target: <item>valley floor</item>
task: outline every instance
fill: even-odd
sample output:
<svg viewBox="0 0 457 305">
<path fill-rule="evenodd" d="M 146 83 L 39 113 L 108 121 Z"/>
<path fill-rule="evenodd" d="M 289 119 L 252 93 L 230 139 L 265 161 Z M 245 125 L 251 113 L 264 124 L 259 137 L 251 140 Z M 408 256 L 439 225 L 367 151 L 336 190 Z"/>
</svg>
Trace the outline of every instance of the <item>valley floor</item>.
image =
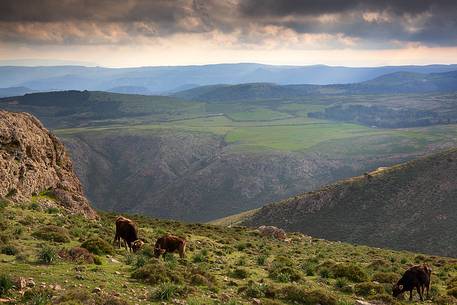
<svg viewBox="0 0 457 305">
<path fill-rule="evenodd" d="M 322 240 L 296 233 L 289 234 L 290 242 L 284 242 L 262 237 L 253 229 L 237 227 L 231 228 L 198 224 L 186 224 L 137 216 L 130 217 L 138 223 L 140 235 L 149 242 L 138 254 L 129 254 L 123 249 L 112 249 L 115 215 L 102 212 L 100 220 L 91 222 L 77 215 L 69 215 L 55 207 L 47 207 L 38 201 L 17 205 L 2 201 L 0 213 L 0 294 L 0 298 L 9 299 L 16 304 L 124 304 L 263 304 L 268 305 L 297 304 L 348 305 L 363 299 L 375 304 L 418 304 L 416 294 L 414 302 L 398 301 L 390 297 L 392 285 L 410 265 L 425 262 L 433 267 L 431 298 L 428 304 L 455 304 L 457 300 L 457 259 L 394 251 Z M 179 259 L 177 255 L 168 255 L 158 260 L 152 257 L 152 244 L 156 238 L 167 233 L 172 233 L 186 238 L 189 244 L 186 259 Z M 83 245 L 93 253 L 84 258 L 69 260 L 69 249 L 75 249 Z M 9 289 L 8 283 L 21 277 L 33 288 Z"/>
</svg>

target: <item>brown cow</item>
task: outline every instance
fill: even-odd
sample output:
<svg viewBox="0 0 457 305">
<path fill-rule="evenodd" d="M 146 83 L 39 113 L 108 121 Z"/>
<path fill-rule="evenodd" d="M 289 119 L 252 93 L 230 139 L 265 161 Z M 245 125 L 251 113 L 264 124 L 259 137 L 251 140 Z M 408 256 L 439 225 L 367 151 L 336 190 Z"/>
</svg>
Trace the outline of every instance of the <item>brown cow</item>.
<svg viewBox="0 0 457 305">
<path fill-rule="evenodd" d="M 172 253 L 178 251 L 181 258 L 184 258 L 185 256 L 186 240 L 182 238 L 175 236 L 171 235 L 167 235 L 157 239 L 155 246 L 154 253 L 154 255 L 158 258 L 162 255 L 166 253 Z"/>
<path fill-rule="evenodd" d="M 412 300 L 412 293 L 415 288 L 419 295 L 421 301 L 423 301 L 423 296 L 425 288 L 427 291 L 427 298 L 429 297 L 429 293 L 431 277 L 432 270 L 426 263 L 421 265 L 416 265 L 411 267 L 404 273 L 402 277 L 393 288 L 393 296 L 397 297 L 406 291 L 410 291 L 410 300 Z"/>
<path fill-rule="evenodd" d="M 116 231 L 113 243 L 118 243 L 118 247 L 122 246 L 121 245 L 121 239 L 125 241 L 126 245 L 125 244 L 126 249 L 130 250 L 134 252 L 138 251 L 142 246 L 144 242 L 138 238 L 137 230 L 134 222 L 129 219 L 122 216 L 118 216 L 116 220 Z"/>
</svg>

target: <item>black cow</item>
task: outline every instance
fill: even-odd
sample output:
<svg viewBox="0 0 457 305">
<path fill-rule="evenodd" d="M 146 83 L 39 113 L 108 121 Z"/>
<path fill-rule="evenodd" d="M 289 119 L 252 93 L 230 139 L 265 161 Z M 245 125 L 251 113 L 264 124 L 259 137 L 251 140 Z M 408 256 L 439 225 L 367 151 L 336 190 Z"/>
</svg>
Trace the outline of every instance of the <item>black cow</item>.
<svg viewBox="0 0 457 305">
<path fill-rule="evenodd" d="M 415 288 L 419 295 L 421 301 L 423 301 L 423 296 L 425 288 L 427 291 L 427 298 L 429 297 L 429 293 L 431 276 L 432 269 L 428 265 L 425 264 L 413 266 L 407 270 L 405 272 L 402 277 L 393 288 L 393 296 L 397 297 L 406 291 L 410 291 L 410 300 L 412 300 L 412 293 Z"/>
</svg>

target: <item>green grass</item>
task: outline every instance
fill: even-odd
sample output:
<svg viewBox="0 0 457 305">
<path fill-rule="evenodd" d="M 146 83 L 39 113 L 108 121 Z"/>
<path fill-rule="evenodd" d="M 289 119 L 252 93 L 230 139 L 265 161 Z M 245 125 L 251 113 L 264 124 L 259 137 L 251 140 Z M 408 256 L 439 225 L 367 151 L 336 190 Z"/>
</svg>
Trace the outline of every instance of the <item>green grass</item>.
<svg viewBox="0 0 457 305">
<path fill-rule="evenodd" d="M 59 223 L 70 232 L 71 239 L 64 243 L 46 242 L 47 251 L 57 251 L 81 245 L 81 237 L 74 228 L 82 229 L 85 237 L 99 238 L 110 242 L 113 236 L 115 215 L 102 212 L 100 221 L 87 221 L 76 215 L 52 214 L 28 209 L 26 205 L 14 205 L 8 204 L 0 216 L 8 225 L 6 233 L 12 237 L 9 243 L 13 243 L 20 253 L 15 256 L 0 254 L 0 276 L 7 274 L 13 281 L 19 277 L 33 278 L 35 282 L 46 286 L 60 284 L 64 290 L 47 290 L 56 299 L 64 300 L 89 298 L 95 304 L 115 293 L 128 304 L 157 304 L 170 299 L 186 300 L 190 304 L 232 304 L 250 304 L 252 297 L 257 297 L 265 304 L 287 305 L 296 302 L 313 305 L 316 299 L 325 300 L 325 304 L 352 304 L 362 296 L 372 299 L 389 299 L 391 285 L 411 263 L 428 262 L 434 269 L 432 281 L 434 304 L 451 304 L 457 300 L 454 296 L 457 279 L 457 260 L 454 259 L 352 245 L 315 239 L 301 234 L 289 234 L 291 241 L 287 243 L 262 237 L 252 229 L 223 227 L 199 224 L 188 224 L 137 216 L 128 216 L 138 222 L 140 235 L 149 241 L 145 250 L 135 254 L 129 254 L 123 249 L 116 249 L 112 256 L 103 255 L 99 257 L 101 265 L 67 261 L 56 257 L 50 262 L 41 260 L 43 241 L 34 239 L 31 233 L 43 225 Z M 159 260 L 151 258 L 149 249 L 156 238 L 168 232 L 185 237 L 188 241 L 188 251 L 185 259 L 180 259 L 176 254 Z M 16 289 L 8 289 L 8 296 L 20 303 L 24 300 Z M 91 291 L 97 287 L 102 290 L 100 297 Z M 405 301 L 400 304 L 419 304 L 417 297 L 413 303 Z M 14 228 L 21 227 L 25 228 L 19 235 Z M 372 283 L 376 279 L 380 284 Z M 33 291 L 32 295 L 41 292 Z M 441 303 L 440 299 L 449 302 Z M 140 259 L 143 263 L 137 264 Z"/>
</svg>

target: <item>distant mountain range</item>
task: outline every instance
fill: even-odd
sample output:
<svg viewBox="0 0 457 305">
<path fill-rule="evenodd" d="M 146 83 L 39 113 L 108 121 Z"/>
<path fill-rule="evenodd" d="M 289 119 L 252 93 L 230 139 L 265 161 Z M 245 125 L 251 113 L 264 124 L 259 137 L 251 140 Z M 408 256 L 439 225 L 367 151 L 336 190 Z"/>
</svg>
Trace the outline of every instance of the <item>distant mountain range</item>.
<svg viewBox="0 0 457 305">
<path fill-rule="evenodd" d="M 273 83 L 281 85 L 294 84 L 311 84 L 320 85 L 353 83 L 367 81 L 386 74 L 398 72 L 421 73 L 439 73 L 457 70 L 457 65 L 400 66 L 368 67 L 364 68 L 342 67 L 335 67 L 322 65 L 308 66 L 277 66 L 247 63 L 238 64 L 220 64 L 197 66 L 175 66 L 124 68 L 113 68 L 74 66 L 49 66 L 33 67 L 11 66 L 0 66 L 0 83 L 2 87 L 25 87 L 35 91 L 70 90 L 98 90 L 124 93 L 147 94 L 168 94 L 199 86 L 220 84 L 263 83 Z"/>
<path fill-rule="evenodd" d="M 299 231 L 310 235 L 327 239 L 398 249 L 403 249 L 449 256 L 457 256 L 457 212 L 455 199 L 457 195 L 457 148 L 388 168 L 382 168 L 364 175 L 341 181 L 315 191 L 301 194 L 240 216 L 242 224 L 250 226 L 273 225 L 292 231 Z M 227 219 L 234 222 L 238 217 L 232 216 Z"/>
<path fill-rule="evenodd" d="M 348 84 L 320 85 L 301 84 L 299 85 L 281 85 L 270 83 L 254 83 L 231 85 L 216 85 L 204 86 L 178 92 L 173 95 L 184 99 L 206 101 L 232 101 L 266 99 L 278 99 L 303 98 L 311 95 L 376 94 L 416 93 L 433 92 L 448 92 L 457 91 L 457 71 L 451 71 L 449 72 L 423 74 L 425 73 L 401 72 L 396 72 L 380 76 L 374 79 L 358 83 Z"/>
</svg>

